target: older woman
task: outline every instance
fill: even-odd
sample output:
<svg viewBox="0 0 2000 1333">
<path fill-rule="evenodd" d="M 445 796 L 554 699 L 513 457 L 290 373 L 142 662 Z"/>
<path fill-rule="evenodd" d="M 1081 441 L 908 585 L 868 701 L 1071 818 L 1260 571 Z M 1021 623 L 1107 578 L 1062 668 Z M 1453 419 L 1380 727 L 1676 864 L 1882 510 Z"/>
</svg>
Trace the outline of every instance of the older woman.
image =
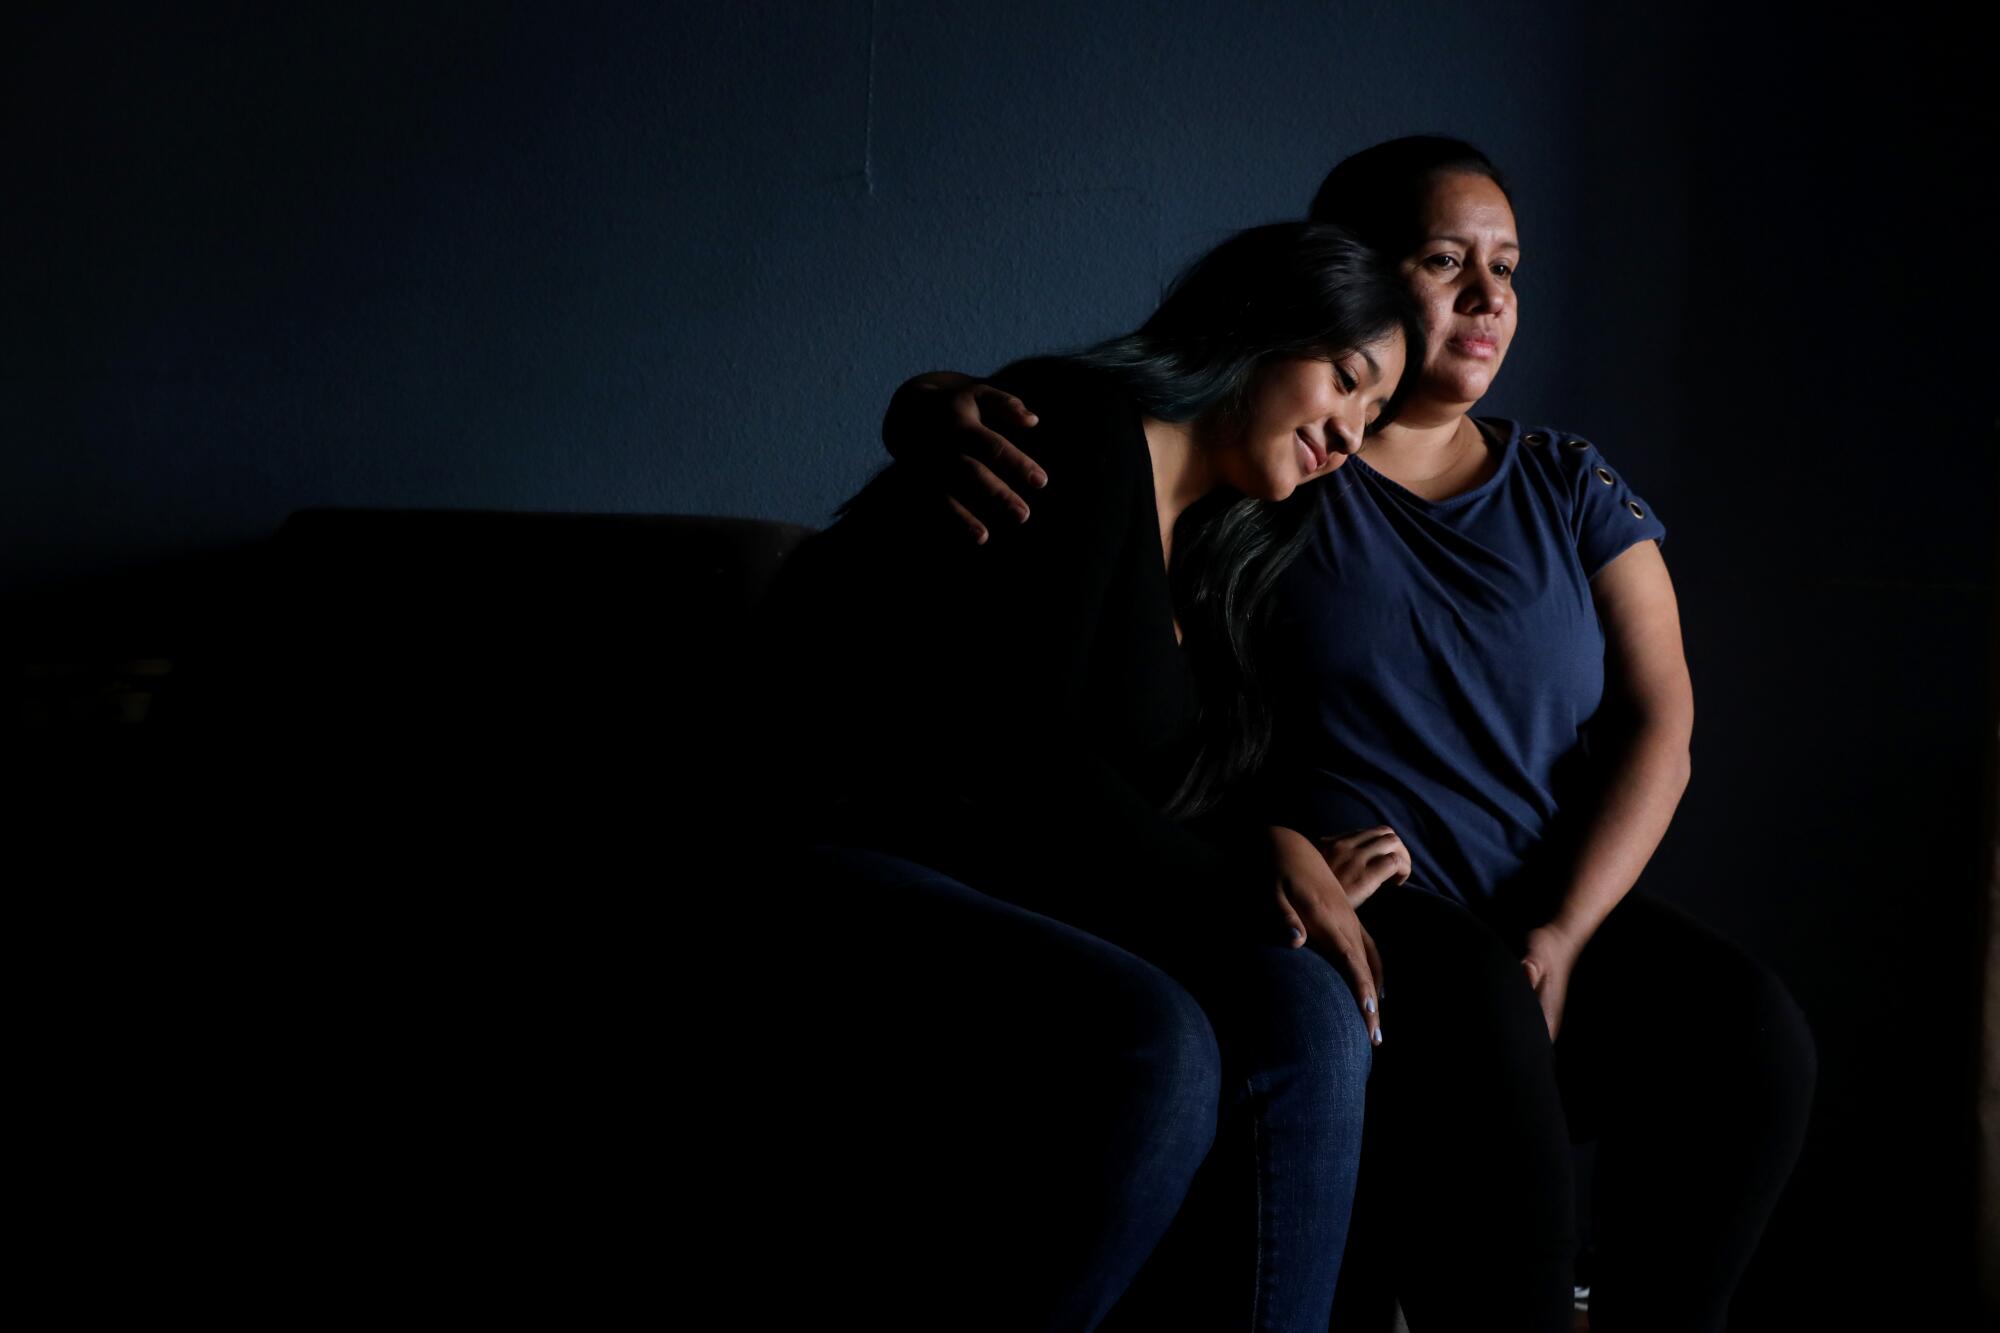
<svg viewBox="0 0 2000 1333">
<path fill-rule="evenodd" d="M 1458 140 L 1424 137 L 1386 142 L 1340 163 L 1315 197 L 1312 218 L 1342 223 L 1396 262 L 1425 315 L 1426 363 L 1405 408 L 1313 502 L 1311 542 L 1281 581 L 1269 659 L 1279 666 L 1277 751 L 1259 813 L 1322 839 L 1393 979 L 1371 1091 L 1362 1191 L 1342 1286 L 1342 1313 L 1358 1316 L 1396 1290 L 1415 1330 L 1568 1327 L 1575 1243 L 1569 1141 L 1596 1138 L 1594 1329 L 1716 1329 L 1798 1153 L 1815 1076 L 1812 1040 L 1794 1003 L 1771 974 L 1701 926 L 1633 889 L 1668 826 L 1688 778 L 1692 701 L 1660 521 L 1600 447 L 1575 432 L 1471 415 L 1501 368 L 1518 327 L 1522 246 L 1508 192 L 1490 160 Z M 982 538 L 987 514 L 1034 522 L 1008 480 L 1033 494 L 1040 466 L 975 419 L 981 410 L 1025 441 L 1021 402 L 936 374 L 906 385 L 885 424 L 885 440 L 949 434 L 964 457 L 954 510 Z M 1408 882 L 1377 887 L 1355 833 L 1399 833 L 1411 860 Z"/>
</svg>

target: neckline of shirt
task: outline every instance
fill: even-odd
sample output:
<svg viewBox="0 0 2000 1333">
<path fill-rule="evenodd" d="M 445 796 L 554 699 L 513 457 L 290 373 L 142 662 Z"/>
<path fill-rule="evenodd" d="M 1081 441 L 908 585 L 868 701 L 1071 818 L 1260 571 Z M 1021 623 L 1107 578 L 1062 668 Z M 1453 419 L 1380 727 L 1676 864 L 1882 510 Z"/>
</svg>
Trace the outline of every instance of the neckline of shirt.
<svg viewBox="0 0 2000 1333">
<path fill-rule="evenodd" d="M 1367 475 L 1411 503 L 1432 510 L 1448 508 L 1474 500 L 1499 486 L 1512 468 L 1519 449 L 1520 425 L 1518 421 L 1500 418 L 1475 418 L 1475 426 L 1505 432 L 1499 443 L 1501 459 L 1492 476 L 1469 490 L 1435 500 L 1428 499 L 1415 493 L 1367 465 L 1360 453 L 1350 460 L 1350 466 L 1359 465 Z"/>
</svg>

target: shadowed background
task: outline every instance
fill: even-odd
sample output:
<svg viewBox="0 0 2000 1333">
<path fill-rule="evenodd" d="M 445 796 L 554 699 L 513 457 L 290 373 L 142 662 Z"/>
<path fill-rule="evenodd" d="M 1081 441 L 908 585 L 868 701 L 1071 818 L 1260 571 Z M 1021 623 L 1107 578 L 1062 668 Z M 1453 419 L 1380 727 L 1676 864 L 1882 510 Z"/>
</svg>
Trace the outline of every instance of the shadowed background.
<svg viewBox="0 0 2000 1333">
<path fill-rule="evenodd" d="M 817 524 L 881 462 L 877 425 L 893 386 L 923 368 L 980 369 L 1135 326 L 1179 266 L 1238 226 L 1298 215 L 1334 161 L 1384 137 L 1434 130 L 1473 139 L 1510 174 L 1523 236 L 1522 327 L 1488 410 L 1590 435 L 1664 516 L 1700 708 L 1693 786 L 1645 882 L 1751 948 L 1787 978 L 1819 1033 L 1823 1079 L 1808 1151 L 1736 1308 L 1743 1329 L 1971 1317 L 1982 749 L 1990 692 L 1995 469 L 1984 322 L 1993 290 L 1969 198 L 1990 165 L 1990 112 L 1946 22 L 1843 5 L 1796 16 L 1707 2 L 1673 13 L 1581 4 L 844 3 L 325 6 L 68 6 L 8 22 L 0 145 L 0 593 L 20 598 L 261 540 L 293 509 L 322 505 L 735 514 Z"/>
</svg>

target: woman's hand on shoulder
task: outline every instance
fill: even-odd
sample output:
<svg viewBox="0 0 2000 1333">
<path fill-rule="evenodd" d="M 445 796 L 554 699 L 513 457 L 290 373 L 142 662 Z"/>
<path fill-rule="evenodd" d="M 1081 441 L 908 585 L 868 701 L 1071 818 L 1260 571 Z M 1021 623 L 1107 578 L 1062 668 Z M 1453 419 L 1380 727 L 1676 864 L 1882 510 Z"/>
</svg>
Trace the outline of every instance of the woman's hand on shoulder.
<svg viewBox="0 0 2000 1333">
<path fill-rule="evenodd" d="M 1399 836 L 1389 826 L 1377 826 L 1319 839 L 1319 850 L 1328 867 L 1344 888 L 1349 905 L 1357 909 L 1384 883 L 1393 878 L 1398 885 L 1407 882 L 1412 870 L 1409 853 Z"/>
<path fill-rule="evenodd" d="M 1271 851 L 1276 903 L 1280 917 L 1290 929 L 1292 947 L 1311 946 L 1342 972 L 1360 1005 L 1374 1045 L 1383 1041 L 1378 1009 L 1383 980 L 1382 961 L 1371 937 L 1359 921 L 1347 892 L 1316 845 L 1301 833 L 1273 825 L 1267 831 Z"/>
<path fill-rule="evenodd" d="M 1025 523 L 1030 511 L 1020 492 L 1047 485 L 1044 471 L 1003 432 L 1024 432 L 1040 420 L 1021 400 L 996 387 L 959 373 L 939 371 L 913 377 L 896 391 L 883 422 L 883 441 L 889 453 L 900 463 L 930 478 L 959 522 L 976 544 L 986 542 L 990 523 Z"/>
</svg>

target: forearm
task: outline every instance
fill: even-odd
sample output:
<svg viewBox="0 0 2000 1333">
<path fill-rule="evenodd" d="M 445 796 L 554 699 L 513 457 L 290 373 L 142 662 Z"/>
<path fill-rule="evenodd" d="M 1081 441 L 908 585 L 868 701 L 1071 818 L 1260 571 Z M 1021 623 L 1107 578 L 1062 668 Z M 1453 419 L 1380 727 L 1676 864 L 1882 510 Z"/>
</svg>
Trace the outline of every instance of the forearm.
<svg viewBox="0 0 2000 1333">
<path fill-rule="evenodd" d="M 1679 718 L 1649 718 L 1627 727 L 1601 762 L 1597 795 L 1568 840 L 1568 853 L 1558 873 L 1559 894 L 1547 926 L 1561 934 L 1575 949 L 1581 949 L 1640 876 L 1670 824 L 1690 778 L 1689 725 Z"/>
</svg>

